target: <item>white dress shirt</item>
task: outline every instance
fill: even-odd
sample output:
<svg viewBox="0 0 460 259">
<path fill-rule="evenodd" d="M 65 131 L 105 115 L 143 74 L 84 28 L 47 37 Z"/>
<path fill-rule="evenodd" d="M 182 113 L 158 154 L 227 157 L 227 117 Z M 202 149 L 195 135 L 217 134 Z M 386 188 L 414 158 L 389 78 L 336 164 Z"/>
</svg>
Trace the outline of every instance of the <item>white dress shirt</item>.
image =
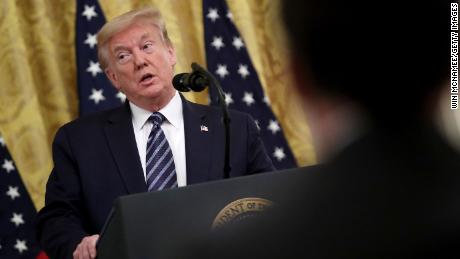
<svg viewBox="0 0 460 259">
<path fill-rule="evenodd" d="M 166 119 L 162 124 L 161 127 L 171 148 L 177 175 L 177 182 L 179 187 L 186 185 L 186 163 L 185 144 L 184 125 L 182 103 L 179 93 L 176 91 L 175 95 L 167 105 L 159 111 Z M 132 113 L 132 122 L 134 130 L 136 142 L 144 174 L 144 178 L 146 178 L 146 150 L 148 138 L 153 125 L 148 119 L 152 113 L 137 106 L 131 102 L 129 103 Z"/>
</svg>

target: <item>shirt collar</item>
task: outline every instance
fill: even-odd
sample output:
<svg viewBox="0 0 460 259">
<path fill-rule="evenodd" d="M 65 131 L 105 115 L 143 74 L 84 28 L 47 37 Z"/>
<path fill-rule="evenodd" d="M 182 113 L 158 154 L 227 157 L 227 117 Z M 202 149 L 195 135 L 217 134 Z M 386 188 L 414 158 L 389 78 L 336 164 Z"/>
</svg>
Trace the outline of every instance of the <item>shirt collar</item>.
<svg viewBox="0 0 460 259">
<path fill-rule="evenodd" d="M 166 106 L 158 111 L 163 115 L 170 124 L 176 128 L 180 127 L 183 121 L 182 102 L 179 93 L 176 91 L 174 96 Z M 135 130 L 141 130 L 145 124 L 152 113 L 152 112 L 139 107 L 133 103 L 129 102 L 132 114 L 132 119 Z"/>
</svg>

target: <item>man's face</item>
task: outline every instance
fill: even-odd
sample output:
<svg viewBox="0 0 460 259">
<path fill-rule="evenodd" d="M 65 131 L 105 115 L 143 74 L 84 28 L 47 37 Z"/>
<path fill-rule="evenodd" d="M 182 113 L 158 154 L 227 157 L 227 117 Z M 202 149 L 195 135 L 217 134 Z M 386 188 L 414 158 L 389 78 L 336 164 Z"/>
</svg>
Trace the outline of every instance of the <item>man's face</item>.
<svg viewBox="0 0 460 259">
<path fill-rule="evenodd" d="M 105 71 L 108 77 L 116 88 L 125 94 L 130 101 L 142 108 L 149 110 L 157 110 L 167 104 L 174 94 L 174 89 L 172 85 L 173 67 L 176 62 L 176 58 L 174 49 L 165 43 L 163 39 L 159 28 L 149 23 L 135 23 L 124 30 L 114 35 L 108 43 L 109 53 L 109 64 Z"/>
</svg>

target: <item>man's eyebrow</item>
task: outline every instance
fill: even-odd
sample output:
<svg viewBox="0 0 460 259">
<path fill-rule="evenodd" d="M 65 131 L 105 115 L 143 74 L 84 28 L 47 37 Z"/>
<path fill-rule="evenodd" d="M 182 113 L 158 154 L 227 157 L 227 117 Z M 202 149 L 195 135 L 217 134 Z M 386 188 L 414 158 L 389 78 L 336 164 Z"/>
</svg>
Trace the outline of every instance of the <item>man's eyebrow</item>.
<svg viewBox="0 0 460 259">
<path fill-rule="evenodd" d="M 150 33 L 147 32 L 143 34 L 140 39 L 142 40 L 140 41 L 147 39 L 145 38 L 149 38 L 150 37 Z"/>
<path fill-rule="evenodd" d="M 123 45 L 118 45 L 113 49 L 113 53 L 117 53 L 118 51 L 127 50 L 127 47 Z"/>
</svg>

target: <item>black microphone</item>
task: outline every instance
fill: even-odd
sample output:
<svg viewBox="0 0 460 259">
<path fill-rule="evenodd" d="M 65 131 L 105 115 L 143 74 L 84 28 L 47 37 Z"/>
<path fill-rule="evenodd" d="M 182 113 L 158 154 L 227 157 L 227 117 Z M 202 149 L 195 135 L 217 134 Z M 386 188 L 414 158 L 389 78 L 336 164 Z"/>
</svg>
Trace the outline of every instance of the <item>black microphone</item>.
<svg viewBox="0 0 460 259">
<path fill-rule="evenodd" d="M 182 92 L 187 92 L 192 91 L 199 92 L 203 90 L 209 85 L 209 81 L 206 76 L 199 72 L 195 71 L 191 73 L 182 73 L 175 75 L 172 81 L 174 88 Z"/>
</svg>

